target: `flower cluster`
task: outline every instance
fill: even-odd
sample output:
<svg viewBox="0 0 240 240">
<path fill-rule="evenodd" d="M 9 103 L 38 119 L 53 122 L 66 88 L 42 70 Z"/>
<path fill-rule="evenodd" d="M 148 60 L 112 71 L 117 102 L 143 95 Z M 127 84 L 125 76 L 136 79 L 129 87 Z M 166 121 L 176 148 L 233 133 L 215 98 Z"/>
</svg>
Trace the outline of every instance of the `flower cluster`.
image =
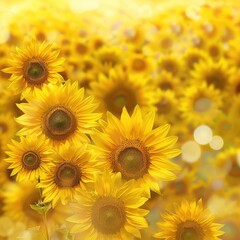
<svg viewBox="0 0 240 240">
<path fill-rule="evenodd" d="M 130 22 L 126 15 L 113 17 L 108 25 L 104 12 L 96 10 L 77 15 L 70 3 L 63 1 L 53 12 L 50 2 L 49 7 L 37 3 L 34 9 L 22 9 L 8 25 L 10 35 L 0 46 L 0 143 L 0 238 L 8 240 L 17 238 L 24 239 L 127 240 L 132 239 L 195 240 L 236 240 L 240 234 L 239 218 L 240 148 L 239 108 L 240 104 L 240 49 L 238 32 L 240 17 L 240 9 L 208 4 L 196 4 L 196 10 L 180 6 L 162 12 L 157 8 L 150 16 Z"/>
</svg>

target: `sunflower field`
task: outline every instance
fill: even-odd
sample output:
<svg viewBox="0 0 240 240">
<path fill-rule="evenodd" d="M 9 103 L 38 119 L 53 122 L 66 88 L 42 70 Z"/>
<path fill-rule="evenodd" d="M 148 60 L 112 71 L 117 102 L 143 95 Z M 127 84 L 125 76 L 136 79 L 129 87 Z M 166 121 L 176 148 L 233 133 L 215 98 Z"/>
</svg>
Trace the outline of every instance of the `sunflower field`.
<svg viewBox="0 0 240 240">
<path fill-rule="evenodd" d="M 0 0 L 0 223 L 0 240 L 197 240 L 240 240 L 240 33 L 240 0 L 225 1 L 221 0 L 70 0 Z"/>
</svg>

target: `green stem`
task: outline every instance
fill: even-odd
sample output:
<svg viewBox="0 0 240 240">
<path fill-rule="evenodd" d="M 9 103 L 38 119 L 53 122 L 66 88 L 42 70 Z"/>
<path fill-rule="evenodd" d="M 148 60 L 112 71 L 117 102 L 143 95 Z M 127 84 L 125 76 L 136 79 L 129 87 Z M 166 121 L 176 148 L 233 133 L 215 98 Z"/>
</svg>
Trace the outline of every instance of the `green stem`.
<svg viewBox="0 0 240 240">
<path fill-rule="evenodd" d="M 45 228 L 46 234 L 46 239 L 49 240 L 50 240 L 48 226 L 47 222 L 46 213 L 44 213 L 43 216 L 43 220 Z"/>
</svg>

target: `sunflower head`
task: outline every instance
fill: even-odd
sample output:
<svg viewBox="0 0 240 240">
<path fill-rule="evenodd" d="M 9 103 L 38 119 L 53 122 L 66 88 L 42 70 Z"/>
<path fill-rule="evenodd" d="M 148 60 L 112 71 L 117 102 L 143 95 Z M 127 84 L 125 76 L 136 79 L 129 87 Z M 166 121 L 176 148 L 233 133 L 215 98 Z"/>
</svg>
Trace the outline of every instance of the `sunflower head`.
<svg viewBox="0 0 240 240">
<path fill-rule="evenodd" d="M 74 145 L 67 144 L 60 146 L 58 150 L 54 155 L 50 164 L 48 172 L 42 177 L 38 187 L 43 189 L 44 202 L 52 202 L 53 208 L 59 200 L 65 205 L 67 201 L 73 199 L 76 194 L 76 189 L 83 189 L 88 182 L 93 182 L 93 177 L 94 173 L 99 172 L 99 165 L 101 164 L 96 161 L 97 154 L 91 151 L 91 147 L 85 144 L 81 145 L 75 143 Z"/>
<path fill-rule="evenodd" d="M 35 180 L 35 181 L 41 177 L 47 172 L 48 168 L 48 163 L 51 162 L 51 156 L 52 152 L 49 148 L 49 141 L 43 136 L 30 135 L 25 137 L 20 136 L 20 142 L 13 140 L 11 144 L 8 145 L 9 150 L 5 153 L 7 153 L 9 157 L 4 160 L 10 164 L 9 169 L 13 169 L 11 175 L 17 175 L 16 180 L 19 181 L 24 181 Z"/>
<path fill-rule="evenodd" d="M 141 237 L 139 229 L 147 227 L 147 223 L 144 217 L 149 211 L 138 208 L 148 199 L 142 196 L 142 189 L 133 187 L 134 183 L 133 181 L 125 182 L 122 181 L 120 173 L 116 174 L 111 174 L 106 171 L 101 175 L 95 175 L 95 192 L 79 191 L 74 205 L 75 213 L 77 213 L 70 218 L 66 219 L 74 224 L 71 230 L 73 234 L 77 233 L 81 236 L 87 239 L 105 239 L 110 238 L 123 239 L 121 238 L 132 239 L 135 237 Z"/>
<path fill-rule="evenodd" d="M 102 122 L 102 132 L 98 131 L 92 137 L 101 158 L 108 168 L 114 172 L 121 172 L 123 178 L 127 180 L 136 179 L 136 184 L 141 184 L 147 189 L 151 189 L 156 192 L 159 192 L 159 181 L 164 180 L 171 180 L 175 178 L 173 171 L 178 169 L 178 166 L 168 159 L 178 155 L 180 151 L 172 148 L 177 139 L 176 137 L 166 137 L 169 130 L 169 125 L 167 124 L 154 129 L 153 126 L 155 114 L 154 109 L 148 113 L 143 113 L 138 105 L 134 110 L 133 114 L 130 116 L 124 107 L 120 120 L 110 113 L 108 113 L 107 122 Z"/>
<path fill-rule="evenodd" d="M 34 93 L 36 88 L 42 88 L 42 86 L 51 82 L 55 84 L 62 81 L 60 75 L 57 73 L 63 71 L 62 62 L 63 64 L 64 59 L 58 56 L 59 52 L 53 49 L 53 46 L 44 42 L 40 44 L 35 39 L 29 42 L 26 42 L 25 46 L 21 49 L 17 48 L 16 52 L 10 60 L 12 66 L 4 69 L 5 72 L 12 74 L 10 78 L 11 83 L 10 86 L 15 92 L 17 94 L 22 93 L 22 97 Z"/>
<path fill-rule="evenodd" d="M 90 133 L 92 128 L 98 125 L 97 120 L 101 117 L 101 113 L 94 113 L 94 111 L 98 106 L 93 97 L 84 97 L 84 88 L 78 89 L 78 83 L 76 82 L 72 83 L 68 82 L 64 85 L 49 85 L 44 87 L 42 91 L 38 90 L 38 93 L 35 99 L 27 99 L 29 103 L 22 103 L 17 106 L 25 113 L 17 119 L 18 122 L 25 126 L 20 132 L 25 136 L 29 132 L 39 135 L 45 135 L 53 144 L 57 145 L 78 139 L 81 142 L 89 140 L 86 134 Z"/>
<path fill-rule="evenodd" d="M 154 234 L 154 237 L 159 238 L 179 240 L 220 240 L 218 236 L 220 236 L 224 233 L 219 229 L 223 226 L 221 224 L 217 224 L 213 222 L 213 217 L 208 210 L 204 208 L 202 204 L 202 199 L 197 202 L 191 202 L 183 201 L 180 206 L 175 205 L 175 211 L 162 216 L 163 222 L 158 223 L 160 228 L 160 232 Z"/>
</svg>

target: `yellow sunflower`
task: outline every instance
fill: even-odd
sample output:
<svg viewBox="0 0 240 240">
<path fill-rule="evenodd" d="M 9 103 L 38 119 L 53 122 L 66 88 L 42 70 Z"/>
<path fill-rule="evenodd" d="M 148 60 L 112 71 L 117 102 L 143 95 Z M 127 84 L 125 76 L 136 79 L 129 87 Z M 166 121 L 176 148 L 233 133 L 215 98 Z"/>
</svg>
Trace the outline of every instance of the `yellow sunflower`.
<svg viewBox="0 0 240 240">
<path fill-rule="evenodd" d="M 94 113 L 94 111 L 98 106 L 94 101 L 94 97 L 84 97 L 84 88 L 78 89 L 78 83 L 76 82 L 72 84 L 66 81 L 65 85 L 60 85 L 58 86 L 50 84 L 48 86 L 44 87 L 42 91 L 38 90 L 36 97 L 27 99 L 30 102 L 18 104 L 18 106 L 24 113 L 23 115 L 17 118 L 17 121 L 25 127 L 18 133 L 23 135 L 32 134 L 36 134 L 37 136 L 44 134 L 53 144 L 58 145 L 70 141 L 75 140 L 80 142 L 89 140 L 86 134 L 92 133 L 92 128 L 98 126 L 97 121 L 101 117 L 101 113 Z"/>
<path fill-rule="evenodd" d="M 180 152 L 178 149 L 172 149 L 177 140 L 177 137 L 167 137 L 170 126 L 166 124 L 154 129 L 153 128 L 155 113 L 153 110 L 146 114 L 142 114 L 141 108 L 137 105 L 131 117 L 124 107 L 120 120 L 110 113 L 107 116 L 107 122 L 102 122 L 102 132 L 98 131 L 91 137 L 96 144 L 96 148 L 99 152 L 101 161 L 105 162 L 107 168 L 114 172 L 121 172 L 124 179 L 128 180 L 133 179 L 137 179 L 136 183 L 154 191 L 159 193 L 159 186 L 158 181 L 162 180 L 166 181 L 175 179 L 175 175 L 173 171 L 178 170 L 178 166 L 168 159 L 178 156 Z"/>
<path fill-rule="evenodd" d="M 13 116 L 9 113 L 3 113 L 5 114 L 0 114 L 0 139 L 1 145 L 3 150 L 4 149 L 6 148 L 6 144 L 10 141 L 11 137 L 12 139 L 16 133 L 18 129 L 18 125 L 17 125 Z"/>
<path fill-rule="evenodd" d="M 93 182 L 93 174 L 99 171 L 98 165 L 100 164 L 96 159 L 97 156 L 95 152 L 91 151 L 90 147 L 85 144 L 81 145 L 78 143 L 73 145 L 66 144 L 59 147 L 59 149 L 52 158 L 52 160 L 49 166 L 49 170 L 46 175 L 41 178 L 40 183 L 36 186 L 42 189 L 43 196 L 45 202 L 52 202 L 53 208 L 59 200 L 65 205 L 67 201 L 72 199 L 75 197 L 77 189 L 83 189 L 88 182 Z"/>
<path fill-rule="evenodd" d="M 132 74 L 151 74 L 155 67 L 154 62 L 152 58 L 139 53 L 128 52 L 126 59 L 126 67 L 128 72 Z"/>
<path fill-rule="evenodd" d="M 235 70 L 234 68 L 230 67 L 227 61 L 222 59 L 218 62 L 214 62 L 214 61 L 209 59 L 208 61 L 202 61 L 197 64 L 194 69 L 190 74 L 195 82 L 200 83 L 205 82 L 206 84 L 222 91 L 228 86 L 229 82 L 230 76 L 234 74 Z"/>
<path fill-rule="evenodd" d="M 90 83 L 90 87 L 89 94 L 95 96 L 101 103 L 100 107 L 102 112 L 106 113 L 108 111 L 117 116 L 121 116 L 122 108 L 125 106 L 130 113 L 132 112 L 134 108 L 137 104 L 143 108 L 148 108 L 152 106 L 155 102 L 155 94 L 154 89 L 149 83 L 148 78 L 144 78 L 140 76 L 133 76 L 127 73 L 121 68 L 117 68 L 110 71 L 109 78 L 105 77 L 104 75 L 100 75 L 99 80 L 94 82 Z"/>
<path fill-rule="evenodd" d="M 30 205 L 34 205 L 38 203 L 40 199 L 40 191 L 36 188 L 36 184 L 30 183 L 23 183 L 14 185 L 13 185 L 6 190 L 3 195 L 3 200 L 4 204 L 3 211 L 5 215 L 11 217 L 11 219 L 16 221 L 20 221 L 27 225 L 27 227 L 34 227 L 39 226 L 43 227 L 43 220 L 41 215 L 36 211 L 31 208 Z M 66 206 L 59 204 L 53 209 L 51 208 L 47 213 L 48 222 L 48 226 L 51 230 L 55 229 L 56 225 L 60 225 L 64 223 L 65 218 L 70 211 L 64 207 Z"/>
<path fill-rule="evenodd" d="M 197 48 L 193 48 L 193 47 L 186 51 L 183 57 L 184 63 L 185 61 L 185 68 L 187 73 L 189 70 L 193 70 L 195 68 L 196 64 L 200 62 L 201 61 L 205 61 L 209 58 L 206 53 L 206 52 Z"/>
<path fill-rule="evenodd" d="M 207 124 L 212 122 L 220 113 L 220 108 L 222 105 L 222 97 L 218 89 L 214 89 L 213 85 L 208 86 L 204 83 L 197 86 L 190 86 L 184 91 L 183 96 L 180 102 L 179 109 L 181 111 L 183 119 L 185 119 L 187 123 L 191 124 L 195 126 L 202 124 Z"/>
<path fill-rule="evenodd" d="M 157 102 L 155 105 L 156 109 L 157 107 L 155 122 L 154 126 L 159 126 L 164 123 L 172 123 L 176 122 L 176 120 L 179 114 L 178 107 L 178 102 L 174 92 L 170 91 L 159 91 L 158 93 L 157 91 L 156 98 Z"/>
<path fill-rule="evenodd" d="M 175 212 L 168 212 L 168 214 L 162 216 L 163 222 L 158 223 L 160 230 L 158 233 L 154 234 L 154 237 L 163 239 L 168 240 L 220 240 L 219 235 L 220 237 L 223 233 L 220 229 L 222 225 L 213 222 L 213 216 L 209 213 L 208 209 L 204 209 L 201 199 L 197 202 L 191 202 L 183 201 L 180 206 L 175 206 Z"/>
<path fill-rule="evenodd" d="M 160 58 L 158 64 L 158 68 L 160 72 L 162 71 L 166 71 L 170 73 L 174 76 L 179 77 L 181 77 L 182 69 L 182 62 L 178 55 L 171 54 L 167 54 L 169 55 L 165 55 L 161 57 Z"/>
<path fill-rule="evenodd" d="M 169 72 L 165 71 L 161 71 L 160 73 L 156 75 L 156 76 L 152 81 L 153 85 L 161 89 L 161 91 L 168 91 L 168 90 L 173 92 L 177 95 L 180 95 L 183 84 L 181 81 L 181 84 L 179 78 L 175 77 Z"/>
<path fill-rule="evenodd" d="M 227 183 L 231 186 L 235 186 L 239 184 L 240 182 L 240 148 L 236 148 L 232 147 L 222 152 L 221 151 L 214 161 L 215 165 L 225 172 L 225 179 Z"/>
<path fill-rule="evenodd" d="M 43 176 L 47 172 L 48 168 L 48 163 L 52 161 L 52 152 L 49 147 L 50 145 L 48 140 L 43 136 L 29 135 L 25 137 L 20 136 L 20 142 L 13 140 L 11 144 L 8 144 L 9 151 L 5 151 L 9 157 L 4 160 L 10 164 L 9 169 L 13 170 L 12 171 L 11 176 L 16 175 L 16 180 L 21 182 L 24 181 L 26 182 L 31 181 L 36 181 L 38 178 Z"/>
<path fill-rule="evenodd" d="M 66 219 L 74 224 L 71 230 L 71 234 L 79 233 L 79 239 L 90 239 L 107 240 L 120 239 L 125 240 L 136 239 L 133 237 L 141 238 L 140 229 L 149 227 L 144 217 L 149 211 L 140 208 L 148 199 L 142 196 L 142 189 L 134 187 L 134 181 L 124 182 L 123 184 L 120 173 L 111 175 L 105 171 L 102 175 L 95 176 L 95 191 L 93 192 L 79 191 L 74 208 L 76 214 Z"/>
<path fill-rule="evenodd" d="M 64 59 L 58 56 L 60 51 L 53 50 L 52 44 L 48 44 L 44 42 L 39 45 L 35 39 L 31 41 L 26 43 L 24 49 L 16 48 L 16 54 L 12 56 L 11 62 L 11 66 L 3 70 L 6 72 L 12 74 L 10 78 L 11 83 L 10 86 L 15 92 L 17 94 L 22 93 L 22 97 L 28 96 L 30 94 L 35 93 L 35 88 L 42 88 L 42 86 L 47 84 L 51 82 L 55 84 L 61 81 L 60 75 L 57 73 L 63 71 L 62 62 L 63 64 Z"/>
</svg>

